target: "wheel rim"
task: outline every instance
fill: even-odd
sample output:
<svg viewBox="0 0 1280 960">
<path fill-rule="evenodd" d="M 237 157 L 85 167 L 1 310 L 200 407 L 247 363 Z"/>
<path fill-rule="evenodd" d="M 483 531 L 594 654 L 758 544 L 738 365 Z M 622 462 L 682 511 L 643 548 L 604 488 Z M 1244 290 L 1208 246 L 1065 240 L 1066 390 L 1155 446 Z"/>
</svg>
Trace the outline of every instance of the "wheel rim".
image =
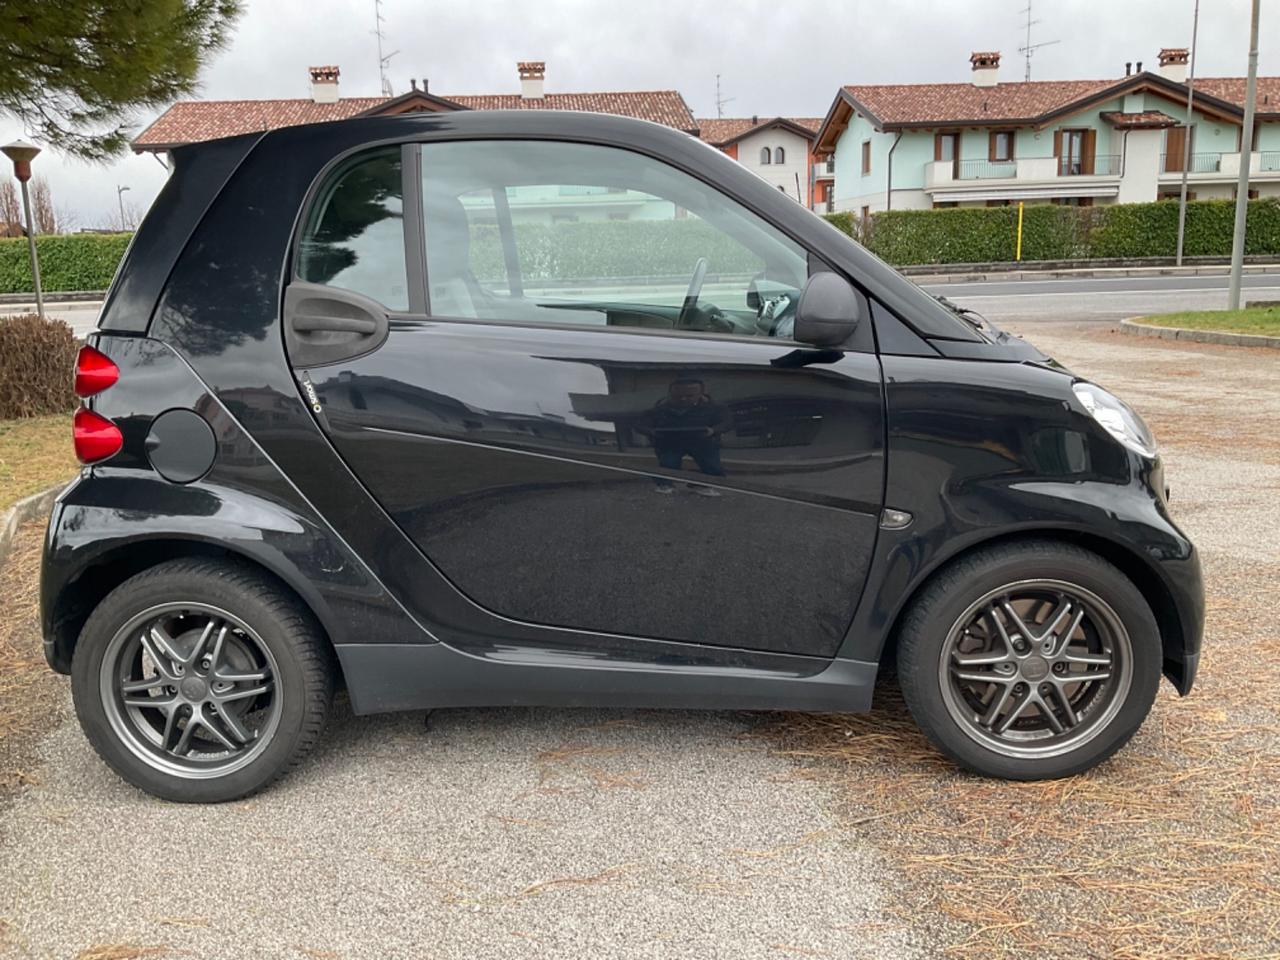
<svg viewBox="0 0 1280 960">
<path fill-rule="evenodd" d="M 939 674 L 944 701 L 951 716 L 965 733 L 987 748 L 1005 756 L 1027 758 L 1056 756 L 1078 748 L 1104 731 L 1126 700 L 1132 677 L 1132 645 L 1127 631 L 1113 608 L 1095 594 L 1075 584 L 1050 578 L 1013 582 L 981 596 L 954 622 L 941 651 Z"/>
<path fill-rule="evenodd" d="M 176 602 L 152 607 L 136 615 L 115 634 L 106 650 L 100 672 L 100 692 L 108 720 L 119 739 L 139 759 L 163 773 L 191 779 L 221 777 L 247 766 L 268 747 L 280 723 L 279 671 L 273 654 L 254 630 L 229 612 L 207 604 Z"/>
</svg>

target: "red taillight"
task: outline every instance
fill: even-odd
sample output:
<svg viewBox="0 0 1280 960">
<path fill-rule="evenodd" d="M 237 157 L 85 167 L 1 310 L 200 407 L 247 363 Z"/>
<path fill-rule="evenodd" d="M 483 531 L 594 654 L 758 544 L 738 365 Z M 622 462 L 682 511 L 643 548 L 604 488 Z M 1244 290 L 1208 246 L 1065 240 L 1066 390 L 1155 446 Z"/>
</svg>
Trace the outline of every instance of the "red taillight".
<svg viewBox="0 0 1280 960">
<path fill-rule="evenodd" d="M 91 464 L 104 460 L 112 456 L 121 449 L 123 441 L 122 433 L 113 422 L 86 408 L 82 407 L 75 412 L 73 420 L 73 437 L 75 454 L 82 463 Z"/>
<path fill-rule="evenodd" d="M 119 368 L 110 358 L 93 347 L 86 345 L 81 348 L 77 356 L 74 386 L 75 393 L 83 399 L 100 393 L 116 383 L 119 377 Z"/>
</svg>

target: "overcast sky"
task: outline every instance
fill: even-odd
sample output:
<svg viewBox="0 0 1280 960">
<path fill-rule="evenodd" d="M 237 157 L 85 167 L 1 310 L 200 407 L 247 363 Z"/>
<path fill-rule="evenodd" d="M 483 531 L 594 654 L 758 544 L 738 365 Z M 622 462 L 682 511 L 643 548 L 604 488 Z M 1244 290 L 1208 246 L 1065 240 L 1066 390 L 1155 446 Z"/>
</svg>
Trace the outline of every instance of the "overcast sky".
<svg viewBox="0 0 1280 960">
<path fill-rule="evenodd" d="M 431 91 L 442 95 L 518 92 L 517 59 L 545 59 L 548 92 L 678 89 L 698 117 L 715 116 L 716 75 L 720 73 L 726 116 L 775 115 L 822 116 L 840 84 L 966 80 L 971 50 L 1001 50 L 1001 80 L 1022 80 L 1026 0 L 927 2 L 908 0 L 645 0 L 641 4 L 574 0 L 384 0 L 386 51 L 399 51 L 390 61 L 389 78 L 397 95 L 408 89 L 410 77 L 429 78 Z M 308 65 L 333 63 L 341 67 L 340 93 L 356 97 L 379 94 L 373 0 L 248 0 L 230 44 L 202 73 L 200 97 L 210 99 L 305 97 L 309 94 Z M 1033 80 L 1122 77 L 1127 59 L 1154 68 L 1159 47 L 1190 45 L 1193 0 L 1035 0 L 1033 42 L 1060 41 L 1034 52 Z M 165 172 L 151 155 L 129 156 L 109 166 L 84 164 L 46 153 L 36 160 L 36 171 L 49 178 L 57 206 L 73 214 L 79 226 L 105 226 L 117 204 L 116 186 L 129 186 L 125 199 L 145 209 L 163 182 Z M 1244 75 L 1248 59 L 1248 0 L 1205 0 L 1201 15 L 1197 75 Z M 1280 37 L 1280 3 L 1268 0 L 1262 12 L 1260 74 L 1280 74 L 1280 45 L 1266 48 L 1266 37 Z M 18 124 L 0 114 L 2 143 L 23 134 Z M 133 119 L 138 131 L 155 117 L 141 114 Z"/>
</svg>

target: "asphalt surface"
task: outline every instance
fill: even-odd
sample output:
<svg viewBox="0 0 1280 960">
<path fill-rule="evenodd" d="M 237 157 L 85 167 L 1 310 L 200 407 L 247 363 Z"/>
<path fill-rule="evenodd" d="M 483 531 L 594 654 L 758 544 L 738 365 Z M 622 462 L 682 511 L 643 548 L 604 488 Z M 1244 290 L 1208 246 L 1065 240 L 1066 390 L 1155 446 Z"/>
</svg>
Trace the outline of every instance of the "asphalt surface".
<svg viewBox="0 0 1280 960">
<path fill-rule="evenodd" d="M 965 282 L 930 285 L 925 279 L 921 284 L 932 293 L 941 294 L 996 321 L 1047 322 L 1111 322 L 1133 315 L 1181 310 L 1226 308 L 1227 276 L 1154 276 L 1148 277 L 1082 278 Z M 67 321 L 79 337 L 95 329 L 100 302 L 47 304 L 47 314 Z M 1247 273 L 1242 280 L 1246 300 L 1280 300 L 1280 270 Z M 4 306 L 4 312 L 19 313 L 34 310 L 34 305 Z"/>
<path fill-rule="evenodd" d="M 1045 322 L 1113 322 L 1130 316 L 1186 310 L 1226 309 L 1229 279 L 1225 276 L 1153 276 L 1148 277 L 1082 278 L 978 282 L 942 284 L 922 284 L 929 292 L 946 296 L 959 304 L 973 309 L 994 321 Z M 1280 273 L 1250 273 L 1242 278 L 1243 300 L 1280 300 Z"/>
</svg>

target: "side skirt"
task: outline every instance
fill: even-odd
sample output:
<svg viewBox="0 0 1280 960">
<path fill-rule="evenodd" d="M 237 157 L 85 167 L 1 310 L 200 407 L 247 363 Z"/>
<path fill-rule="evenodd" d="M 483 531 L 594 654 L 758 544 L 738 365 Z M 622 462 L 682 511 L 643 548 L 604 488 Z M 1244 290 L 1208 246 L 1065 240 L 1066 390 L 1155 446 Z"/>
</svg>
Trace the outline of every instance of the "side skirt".
<svg viewBox="0 0 1280 960">
<path fill-rule="evenodd" d="M 876 663 L 836 659 L 818 672 L 804 675 L 734 667 L 640 664 L 543 653 L 521 657 L 508 651 L 502 659 L 475 657 L 441 643 L 419 645 L 397 644 L 353 644 L 336 646 L 355 714 L 364 714 L 464 706 L 633 707 L 736 710 L 778 710 L 851 712 L 869 710 L 877 669 Z"/>
</svg>

